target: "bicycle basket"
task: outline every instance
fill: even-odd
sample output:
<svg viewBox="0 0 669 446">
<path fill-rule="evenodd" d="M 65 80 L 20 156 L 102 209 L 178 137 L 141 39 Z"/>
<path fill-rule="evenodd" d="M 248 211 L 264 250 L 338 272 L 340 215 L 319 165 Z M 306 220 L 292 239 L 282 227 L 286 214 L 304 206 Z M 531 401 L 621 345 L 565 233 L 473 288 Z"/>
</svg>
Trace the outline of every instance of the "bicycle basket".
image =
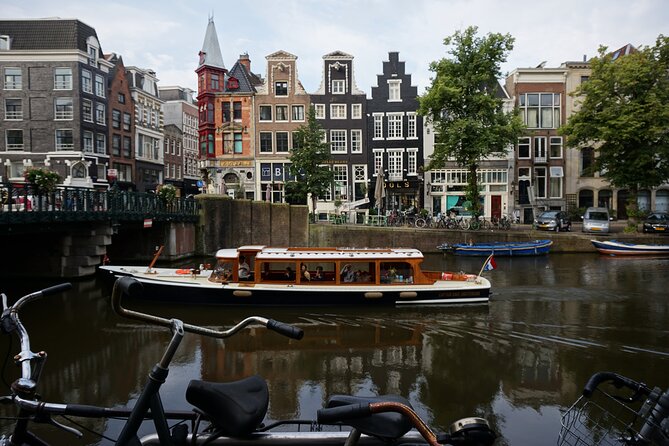
<svg viewBox="0 0 669 446">
<path fill-rule="evenodd" d="M 625 445 L 652 444 L 643 440 L 638 431 L 647 420 L 642 414 L 644 410 L 634 409 L 641 403 L 631 403 L 624 401 L 597 388 L 590 398 L 582 396 L 561 416 L 561 428 L 558 440 L 558 446 Z"/>
</svg>

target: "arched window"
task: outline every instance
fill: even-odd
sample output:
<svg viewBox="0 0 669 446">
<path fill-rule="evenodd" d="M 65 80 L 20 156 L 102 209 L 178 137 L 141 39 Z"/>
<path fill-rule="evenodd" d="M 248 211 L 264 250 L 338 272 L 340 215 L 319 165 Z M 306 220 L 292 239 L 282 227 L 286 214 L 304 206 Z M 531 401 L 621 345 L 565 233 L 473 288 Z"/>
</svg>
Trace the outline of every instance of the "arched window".
<svg viewBox="0 0 669 446">
<path fill-rule="evenodd" d="M 584 189 L 579 192 L 578 201 L 578 207 L 581 208 L 594 207 L 594 194 L 592 190 L 588 189 Z"/>
<path fill-rule="evenodd" d="M 82 162 L 78 162 L 74 164 L 73 164 L 71 168 L 71 174 L 72 178 L 82 179 L 87 177 L 87 169 L 86 165 Z"/>
</svg>

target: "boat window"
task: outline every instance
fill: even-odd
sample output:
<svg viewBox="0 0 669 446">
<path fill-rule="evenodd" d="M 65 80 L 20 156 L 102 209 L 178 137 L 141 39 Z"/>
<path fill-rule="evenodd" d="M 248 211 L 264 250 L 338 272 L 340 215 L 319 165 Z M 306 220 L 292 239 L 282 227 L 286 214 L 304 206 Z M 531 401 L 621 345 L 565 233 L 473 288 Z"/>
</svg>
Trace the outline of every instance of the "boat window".
<svg viewBox="0 0 669 446">
<path fill-rule="evenodd" d="M 413 267 L 410 263 L 404 262 L 381 262 L 381 283 L 413 283 L 413 275 L 414 277 Z"/>
<path fill-rule="evenodd" d="M 233 259 L 219 259 L 210 276 L 208 280 L 214 282 L 220 283 L 221 282 L 226 282 L 232 280 L 232 275 Z"/>
<path fill-rule="evenodd" d="M 341 262 L 340 279 L 340 283 L 375 283 L 375 266 L 374 262 Z"/>
<path fill-rule="evenodd" d="M 261 282 L 268 281 L 296 282 L 296 273 L 295 262 L 261 262 Z"/>
<path fill-rule="evenodd" d="M 333 262 L 303 262 L 302 265 L 304 265 L 309 277 L 309 282 L 315 284 L 322 284 L 335 281 L 336 275 L 336 264 Z M 300 282 L 302 283 L 306 282 L 302 269 L 300 275 L 301 277 Z"/>
</svg>

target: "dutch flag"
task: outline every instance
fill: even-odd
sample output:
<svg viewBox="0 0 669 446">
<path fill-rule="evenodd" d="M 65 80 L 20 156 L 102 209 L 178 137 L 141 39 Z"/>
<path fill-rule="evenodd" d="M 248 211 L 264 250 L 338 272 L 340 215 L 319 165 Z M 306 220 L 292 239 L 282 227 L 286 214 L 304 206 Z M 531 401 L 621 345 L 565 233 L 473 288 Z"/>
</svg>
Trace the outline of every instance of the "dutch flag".
<svg viewBox="0 0 669 446">
<path fill-rule="evenodd" d="M 493 254 L 491 254 L 487 259 L 485 264 L 484 265 L 483 269 L 484 271 L 488 271 L 496 269 L 497 266 Z"/>
</svg>

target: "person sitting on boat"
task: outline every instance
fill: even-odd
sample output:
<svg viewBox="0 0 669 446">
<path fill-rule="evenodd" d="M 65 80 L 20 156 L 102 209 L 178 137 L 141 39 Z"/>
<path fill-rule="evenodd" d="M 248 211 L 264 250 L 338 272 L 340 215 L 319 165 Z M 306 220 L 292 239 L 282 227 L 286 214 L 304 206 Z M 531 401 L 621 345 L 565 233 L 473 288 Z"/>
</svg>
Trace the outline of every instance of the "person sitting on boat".
<svg viewBox="0 0 669 446">
<path fill-rule="evenodd" d="M 246 280 L 250 279 L 250 269 L 249 265 L 246 261 L 246 259 L 244 256 L 240 256 L 238 272 L 239 279 L 242 280 Z"/>
<path fill-rule="evenodd" d="M 322 266 L 317 266 L 316 269 L 316 271 L 313 278 L 314 281 L 321 281 L 325 280 L 325 279 Z"/>
<path fill-rule="evenodd" d="M 300 272 L 302 281 L 310 281 L 311 279 L 309 271 L 308 272 L 306 264 L 303 263 L 301 266 L 301 270 Z"/>
<path fill-rule="evenodd" d="M 290 266 L 288 266 L 287 268 L 286 266 L 285 279 L 286 280 L 293 280 L 295 279 L 295 275 Z"/>
<path fill-rule="evenodd" d="M 348 282 L 346 283 L 354 282 L 355 278 L 355 275 L 352 269 L 352 268 L 351 264 L 346 264 L 342 269 L 340 273 L 340 277 L 343 282 Z"/>
</svg>

